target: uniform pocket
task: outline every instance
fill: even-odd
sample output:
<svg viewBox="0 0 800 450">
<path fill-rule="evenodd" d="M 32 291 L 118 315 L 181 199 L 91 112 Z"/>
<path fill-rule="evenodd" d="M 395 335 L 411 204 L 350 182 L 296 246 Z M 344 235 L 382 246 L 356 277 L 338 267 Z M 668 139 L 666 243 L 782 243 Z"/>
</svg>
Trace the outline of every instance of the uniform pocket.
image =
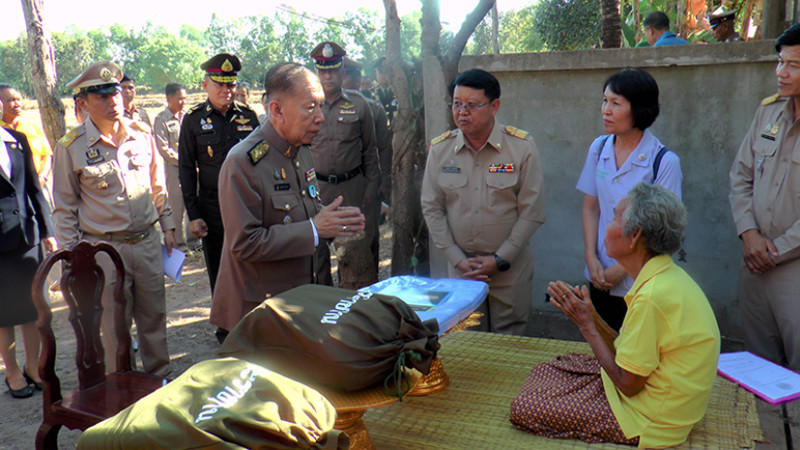
<svg viewBox="0 0 800 450">
<path fill-rule="evenodd" d="M 486 179 L 486 183 L 490 188 L 497 189 L 507 189 L 512 187 L 517 184 L 518 176 L 518 172 L 498 172 L 487 174 Z"/>
<path fill-rule="evenodd" d="M 443 172 L 439 174 L 437 179 L 438 185 L 444 190 L 455 190 L 464 187 L 467 183 L 467 178 L 466 174 L 460 173 Z"/>
<path fill-rule="evenodd" d="M 355 140 L 361 137 L 361 124 L 359 118 L 356 114 L 339 114 L 337 118 L 336 136 L 338 140 L 347 142 Z"/>
</svg>

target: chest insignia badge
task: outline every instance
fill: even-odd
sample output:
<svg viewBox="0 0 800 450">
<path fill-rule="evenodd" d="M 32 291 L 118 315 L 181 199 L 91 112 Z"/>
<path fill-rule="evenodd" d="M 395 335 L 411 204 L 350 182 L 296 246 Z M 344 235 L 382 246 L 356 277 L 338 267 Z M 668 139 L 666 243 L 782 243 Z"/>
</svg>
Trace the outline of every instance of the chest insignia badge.
<svg viewBox="0 0 800 450">
<path fill-rule="evenodd" d="M 306 181 L 309 183 L 316 179 L 316 175 L 315 170 L 314 168 L 311 168 L 305 173 L 306 177 Z"/>
<path fill-rule="evenodd" d="M 292 223 L 292 220 L 290 216 L 288 214 L 283 220 L 283 224 L 286 225 Z"/>
<path fill-rule="evenodd" d="M 308 188 L 309 195 L 313 198 L 317 198 L 318 200 L 318 193 L 317 189 L 315 185 L 311 184 Z"/>
<path fill-rule="evenodd" d="M 201 129 L 206 131 L 211 130 L 213 129 L 213 125 L 210 118 L 205 118 L 207 119 L 201 119 Z"/>
<path fill-rule="evenodd" d="M 104 160 L 100 153 L 97 149 L 89 149 L 86 153 L 87 160 L 87 164 L 95 164 Z"/>
<path fill-rule="evenodd" d="M 779 129 L 779 124 L 777 123 L 772 126 L 773 127 L 769 130 L 770 132 L 770 133 L 774 135 L 778 133 Z"/>
<path fill-rule="evenodd" d="M 250 122 L 250 119 L 245 118 L 241 116 L 236 116 L 238 117 L 233 120 L 240 125 L 244 125 Z"/>
</svg>

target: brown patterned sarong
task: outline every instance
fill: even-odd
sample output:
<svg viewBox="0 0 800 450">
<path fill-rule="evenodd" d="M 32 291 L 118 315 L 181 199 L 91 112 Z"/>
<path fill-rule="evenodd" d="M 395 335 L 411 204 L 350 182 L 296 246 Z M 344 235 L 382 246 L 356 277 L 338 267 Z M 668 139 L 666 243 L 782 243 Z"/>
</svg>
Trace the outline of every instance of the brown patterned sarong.
<svg viewBox="0 0 800 450">
<path fill-rule="evenodd" d="M 569 353 L 546 363 L 541 363 L 533 368 L 520 391 L 511 403 L 510 421 L 519 429 L 550 438 L 577 439 L 590 443 L 606 442 L 631 445 L 638 445 L 639 438 L 626 439 L 612 411 L 605 394 L 600 373 L 600 364 L 593 355 Z"/>
</svg>

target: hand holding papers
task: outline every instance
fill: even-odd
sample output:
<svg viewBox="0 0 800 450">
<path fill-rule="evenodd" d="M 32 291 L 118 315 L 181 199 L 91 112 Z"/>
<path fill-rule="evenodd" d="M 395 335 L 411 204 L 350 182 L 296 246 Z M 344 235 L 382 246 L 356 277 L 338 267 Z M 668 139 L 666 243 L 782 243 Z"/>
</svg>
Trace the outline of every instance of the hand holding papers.
<svg viewBox="0 0 800 450">
<path fill-rule="evenodd" d="M 162 253 L 164 273 L 165 275 L 176 282 L 180 280 L 182 273 L 185 257 L 185 253 L 177 249 L 173 248 L 170 256 L 168 256 L 166 246 L 162 244 Z"/>
</svg>

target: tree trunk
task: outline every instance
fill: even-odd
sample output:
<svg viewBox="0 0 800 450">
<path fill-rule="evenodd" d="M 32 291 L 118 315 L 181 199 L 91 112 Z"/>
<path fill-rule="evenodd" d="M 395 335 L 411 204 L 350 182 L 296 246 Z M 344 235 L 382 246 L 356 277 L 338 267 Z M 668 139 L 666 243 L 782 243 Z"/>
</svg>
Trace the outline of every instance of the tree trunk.
<svg viewBox="0 0 800 450">
<path fill-rule="evenodd" d="M 43 24 L 42 12 L 43 8 L 43 0 L 22 0 L 24 15 L 26 21 L 28 49 L 31 61 L 32 79 L 45 133 L 51 146 L 54 147 L 56 143 L 65 133 L 65 108 L 59 97 L 54 53 L 50 35 Z"/>
<path fill-rule="evenodd" d="M 400 38 L 400 21 L 394 0 L 384 0 L 386 16 L 386 69 L 391 87 L 398 104 L 397 114 L 393 121 L 392 200 L 391 220 L 393 237 L 392 254 L 392 276 L 415 273 L 418 260 L 415 256 L 415 251 L 419 244 L 416 239 L 421 222 L 420 196 L 417 173 L 419 169 L 417 162 L 424 145 L 424 125 L 421 119 L 423 106 L 420 94 L 419 83 L 415 83 L 416 73 L 402 60 Z"/>
<path fill-rule="evenodd" d="M 492 39 L 493 52 L 496 56 L 500 53 L 499 38 L 499 21 L 497 4 L 495 3 L 491 10 L 492 14 Z"/>
<path fill-rule="evenodd" d="M 620 8 L 619 0 L 600 0 L 601 10 L 601 36 L 602 48 L 619 48 L 621 45 L 621 25 Z"/>
</svg>

